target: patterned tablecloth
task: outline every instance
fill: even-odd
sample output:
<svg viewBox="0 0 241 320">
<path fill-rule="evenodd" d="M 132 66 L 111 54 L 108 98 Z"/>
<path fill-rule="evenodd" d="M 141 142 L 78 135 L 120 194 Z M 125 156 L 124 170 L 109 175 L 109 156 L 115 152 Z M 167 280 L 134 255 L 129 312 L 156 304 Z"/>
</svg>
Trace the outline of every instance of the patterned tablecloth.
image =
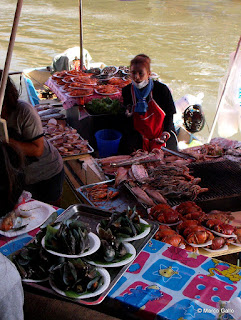
<svg viewBox="0 0 241 320">
<path fill-rule="evenodd" d="M 45 84 L 55 93 L 58 98 L 62 101 L 64 109 L 68 109 L 74 106 L 75 105 L 83 105 L 87 103 L 93 99 L 101 99 L 105 97 L 109 97 L 112 99 L 117 99 L 121 100 L 122 96 L 121 91 L 117 94 L 109 95 L 102 95 L 95 93 L 93 95 L 79 98 L 80 97 L 71 97 L 67 96 L 65 92 L 61 90 L 61 86 L 57 85 L 55 81 L 50 78 L 49 78 Z"/>
<path fill-rule="evenodd" d="M 217 319 L 219 312 L 219 301 L 227 301 L 241 296 L 241 268 L 221 261 L 213 258 L 210 258 L 183 250 L 152 239 L 134 261 L 127 271 L 109 293 L 109 297 L 118 300 L 117 306 L 121 309 L 136 314 L 138 319 L 171 319 L 175 320 L 208 319 Z M 232 315 L 235 311 L 223 308 L 221 311 L 222 319 L 233 319 Z"/>
<path fill-rule="evenodd" d="M 109 293 L 108 298 L 105 302 L 107 307 L 124 314 L 130 314 L 135 315 L 137 319 L 158 319 L 185 320 L 197 319 L 202 320 L 217 319 L 219 311 L 218 306 L 219 300 L 228 301 L 241 296 L 241 268 L 213 258 L 210 258 L 183 250 L 152 239 L 145 247 Z M 12 253 L 21 248 L 33 238 L 39 230 L 38 228 L 28 233 L 14 238 L 7 238 L 0 235 L 0 252 L 7 256 Z M 233 310 L 222 309 L 222 319 L 233 319 L 230 314 L 234 312 Z M 63 212 L 63 208 L 57 210 L 58 215 Z"/>
</svg>

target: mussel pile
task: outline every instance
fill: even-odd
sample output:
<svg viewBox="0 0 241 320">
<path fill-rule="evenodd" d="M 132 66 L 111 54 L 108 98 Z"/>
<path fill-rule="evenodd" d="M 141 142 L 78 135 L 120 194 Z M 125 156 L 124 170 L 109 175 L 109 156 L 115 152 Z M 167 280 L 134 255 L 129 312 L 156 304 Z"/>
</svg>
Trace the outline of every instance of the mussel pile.
<svg viewBox="0 0 241 320">
<path fill-rule="evenodd" d="M 145 224 L 141 223 L 140 218 L 137 211 L 135 207 L 132 209 L 128 207 L 129 208 L 125 211 L 120 213 L 118 212 L 114 212 L 110 218 L 111 219 L 102 220 L 100 224 L 101 228 L 107 231 L 109 229 L 110 229 L 113 235 L 118 239 L 123 239 L 136 236 L 137 235 L 143 232 L 144 229 L 149 226 Z"/>
<path fill-rule="evenodd" d="M 47 229 L 45 239 L 45 248 L 57 252 L 69 255 L 77 255 L 82 253 L 89 249 L 90 243 L 88 234 L 89 230 L 87 226 L 82 222 L 75 220 L 65 220 L 60 224 L 58 230 L 56 227 L 48 226 L 47 225 Z"/>
<path fill-rule="evenodd" d="M 93 292 L 97 290 L 99 286 L 103 285 L 103 279 L 99 272 L 97 271 L 96 267 L 90 265 L 79 258 L 80 259 L 70 259 L 65 261 L 58 265 L 53 266 L 50 270 L 50 278 L 57 286 L 60 290 L 65 291 L 72 291 L 75 293 L 80 294 Z"/>
<path fill-rule="evenodd" d="M 119 261 L 123 258 L 126 258 L 128 254 L 127 250 L 124 244 L 120 241 L 115 238 L 109 228 L 106 232 L 104 229 L 100 228 L 98 234 L 101 240 L 101 245 L 98 251 L 97 252 L 93 254 L 92 259 L 95 261 L 101 261 L 102 263 L 103 259 L 107 262 L 114 262 Z"/>
<path fill-rule="evenodd" d="M 41 245 L 38 243 L 33 242 L 26 246 L 19 252 L 15 253 L 11 258 L 12 262 L 14 263 L 18 270 L 22 279 L 42 280 L 48 278 L 49 273 L 48 271 L 52 264 L 53 256 L 43 249 Z M 56 258 L 54 257 L 54 258 L 56 262 Z"/>
</svg>

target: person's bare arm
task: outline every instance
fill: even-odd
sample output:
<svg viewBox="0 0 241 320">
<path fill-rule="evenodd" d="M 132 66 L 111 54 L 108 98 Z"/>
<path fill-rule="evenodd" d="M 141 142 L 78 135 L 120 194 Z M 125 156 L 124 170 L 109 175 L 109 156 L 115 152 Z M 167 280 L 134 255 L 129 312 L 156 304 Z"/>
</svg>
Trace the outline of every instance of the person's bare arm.
<svg viewBox="0 0 241 320">
<path fill-rule="evenodd" d="M 13 139 L 9 139 L 9 143 L 10 142 L 17 147 L 27 156 L 32 156 L 39 157 L 43 154 L 44 148 L 44 137 L 42 137 L 30 142 L 23 142 L 17 141 Z"/>
</svg>

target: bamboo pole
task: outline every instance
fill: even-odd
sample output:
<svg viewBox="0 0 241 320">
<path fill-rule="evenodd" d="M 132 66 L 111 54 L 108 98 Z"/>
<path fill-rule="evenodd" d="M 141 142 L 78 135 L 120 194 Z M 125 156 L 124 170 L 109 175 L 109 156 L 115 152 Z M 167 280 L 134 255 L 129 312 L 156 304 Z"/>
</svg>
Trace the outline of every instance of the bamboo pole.
<svg viewBox="0 0 241 320">
<path fill-rule="evenodd" d="M 2 108 L 5 92 L 8 75 L 13 50 L 17 31 L 19 21 L 20 17 L 23 0 L 18 0 L 15 13 L 11 34 L 8 47 L 5 63 L 1 79 L 0 88 L 0 115 L 1 117 Z M 5 139 L 8 143 L 8 134 L 6 121 L 7 120 L 0 118 L 0 137 Z"/>
<path fill-rule="evenodd" d="M 82 72 L 83 68 L 83 32 L 82 15 L 82 0 L 79 0 L 79 12 L 80 28 L 80 69 Z"/>
<path fill-rule="evenodd" d="M 227 85 L 229 85 L 230 81 L 230 74 L 232 73 L 233 65 L 235 64 L 236 60 L 236 58 L 240 49 L 241 45 L 241 35 L 235 52 L 234 58 L 230 67 L 229 70 L 226 80 L 224 84 L 222 92 L 220 96 L 220 97 L 216 111 L 212 126 L 207 142 L 208 143 L 210 142 L 213 135 L 214 129 L 216 125 L 219 113 L 222 108 L 221 107 L 222 104 L 225 91 L 226 91 Z"/>
</svg>

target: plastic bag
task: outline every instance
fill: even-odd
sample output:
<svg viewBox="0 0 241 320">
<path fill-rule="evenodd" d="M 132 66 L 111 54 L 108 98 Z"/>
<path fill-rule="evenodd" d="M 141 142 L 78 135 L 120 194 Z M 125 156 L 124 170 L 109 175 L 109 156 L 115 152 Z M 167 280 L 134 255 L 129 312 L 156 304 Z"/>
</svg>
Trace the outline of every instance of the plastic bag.
<svg viewBox="0 0 241 320">
<path fill-rule="evenodd" d="M 230 60 L 229 67 L 227 73 L 224 78 L 220 81 L 218 96 L 218 104 L 224 88 L 224 86 L 226 81 L 229 73 L 230 72 L 228 81 L 227 81 L 225 90 L 224 95 L 219 106 L 219 114 L 217 122 L 218 126 L 218 134 L 220 137 L 227 138 L 232 136 L 240 130 L 241 132 L 241 69 L 241 50 L 237 54 L 234 64 L 232 65 L 234 58 L 234 51 L 230 56 Z"/>
</svg>

